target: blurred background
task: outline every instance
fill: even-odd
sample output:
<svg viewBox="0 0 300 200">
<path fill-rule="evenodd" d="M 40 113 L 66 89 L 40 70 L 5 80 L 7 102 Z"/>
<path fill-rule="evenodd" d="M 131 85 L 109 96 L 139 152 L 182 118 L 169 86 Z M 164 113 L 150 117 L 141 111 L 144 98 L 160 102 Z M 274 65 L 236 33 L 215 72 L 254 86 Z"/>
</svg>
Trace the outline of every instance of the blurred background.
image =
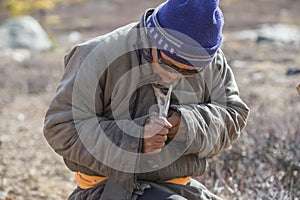
<svg viewBox="0 0 300 200">
<path fill-rule="evenodd" d="M 146 8 L 155 7 L 164 1 L 160 0 L 11 0 L 0 0 L 0 196 L 0 200 L 47 199 L 51 200 L 66 199 L 76 186 L 73 175 L 64 165 L 61 158 L 53 152 L 43 137 L 42 130 L 44 117 L 47 107 L 55 92 L 58 83 L 63 73 L 63 56 L 76 44 L 106 33 L 129 22 L 138 21 Z M 206 174 L 197 178 L 213 192 L 227 200 L 258 199 L 268 200 L 279 199 L 300 199 L 300 96 L 297 92 L 296 87 L 300 81 L 300 0 L 222 0 L 221 5 L 225 18 L 223 50 L 227 56 L 228 61 L 234 72 L 243 98 L 251 108 L 249 123 L 239 139 L 229 150 L 209 159 Z"/>
</svg>

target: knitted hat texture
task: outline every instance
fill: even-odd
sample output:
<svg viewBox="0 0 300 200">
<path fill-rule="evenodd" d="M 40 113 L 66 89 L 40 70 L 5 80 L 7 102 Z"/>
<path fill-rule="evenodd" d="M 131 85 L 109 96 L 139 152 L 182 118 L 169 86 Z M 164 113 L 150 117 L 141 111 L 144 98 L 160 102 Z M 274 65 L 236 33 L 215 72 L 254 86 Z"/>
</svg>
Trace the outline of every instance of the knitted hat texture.
<svg viewBox="0 0 300 200">
<path fill-rule="evenodd" d="M 220 0 L 168 0 L 155 9 L 151 16 L 149 16 L 146 22 L 146 29 L 154 45 L 168 56 L 173 59 L 179 62 L 196 67 L 201 67 L 205 66 L 211 62 L 222 43 L 222 29 L 224 24 L 224 20 L 222 12 L 218 6 Z"/>
</svg>

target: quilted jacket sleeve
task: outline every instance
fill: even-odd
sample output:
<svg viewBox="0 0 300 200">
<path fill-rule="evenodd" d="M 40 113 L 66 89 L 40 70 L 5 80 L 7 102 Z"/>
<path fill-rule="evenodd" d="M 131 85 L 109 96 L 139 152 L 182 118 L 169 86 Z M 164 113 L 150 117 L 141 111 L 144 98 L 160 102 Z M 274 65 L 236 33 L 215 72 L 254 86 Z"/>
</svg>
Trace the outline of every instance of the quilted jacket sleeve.
<svg viewBox="0 0 300 200">
<path fill-rule="evenodd" d="M 173 108 L 180 112 L 187 125 L 187 142 L 186 140 L 187 149 L 186 154 L 197 154 L 201 157 L 207 157 L 218 153 L 229 147 L 232 143 L 235 140 L 239 137 L 242 130 L 245 127 L 249 112 L 249 109 L 239 96 L 239 91 L 232 71 L 226 61 L 224 54 L 220 51 L 216 56 L 214 64 L 211 66 L 213 73 L 204 74 L 207 78 L 206 84 L 209 101 L 204 103 L 183 105 L 172 105 Z"/>
<path fill-rule="evenodd" d="M 104 106 L 101 98 L 97 98 L 97 103 L 94 98 L 103 96 L 103 92 L 98 83 L 101 72 L 99 72 L 101 64 L 105 65 L 105 61 L 97 59 L 87 59 L 93 50 L 90 44 L 86 46 L 78 46 L 71 51 L 65 58 L 65 71 L 54 98 L 52 101 L 46 114 L 44 128 L 44 135 L 50 145 L 55 151 L 66 159 L 85 167 L 95 172 L 104 176 L 110 176 L 116 171 L 112 168 L 124 167 L 123 172 L 127 169 L 134 170 L 136 161 L 136 153 L 140 151 L 140 140 L 143 130 L 139 127 L 143 127 L 146 117 L 142 117 L 134 120 L 111 120 L 98 113 L 102 113 Z M 132 134 L 123 134 L 128 130 Z"/>
</svg>

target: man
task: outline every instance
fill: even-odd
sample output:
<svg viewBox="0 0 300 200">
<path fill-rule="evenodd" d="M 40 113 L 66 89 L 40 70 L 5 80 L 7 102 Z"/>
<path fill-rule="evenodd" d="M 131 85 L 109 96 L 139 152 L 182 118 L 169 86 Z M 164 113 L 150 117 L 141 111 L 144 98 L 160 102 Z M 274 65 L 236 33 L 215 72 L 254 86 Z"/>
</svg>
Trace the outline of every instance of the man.
<svg viewBox="0 0 300 200">
<path fill-rule="evenodd" d="M 222 41 L 223 16 L 216 0 L 169 0 L 154 9 L 146 10 L 140 22 L 127 25 L 108 34 L 76 46 L 65 58 L 65 71 L 55 96 L 46 114 L 44 132 L 46 138 L 53 149 L 62 156 L 68 168 L 74 172 L 78 187 L 68 199 L 108 199 L 123 200 L 171 199 L 175 200 L 184 199 L 192 200 L 207 199 L 220 199 L 191 177 L 203 175 L 205 168 L 205 159 L 226 149 L 238 138 L 247 120 L 249 109 L 240 98 L 237 86 L 232 73 L 220 48 Z"/>
</svg>

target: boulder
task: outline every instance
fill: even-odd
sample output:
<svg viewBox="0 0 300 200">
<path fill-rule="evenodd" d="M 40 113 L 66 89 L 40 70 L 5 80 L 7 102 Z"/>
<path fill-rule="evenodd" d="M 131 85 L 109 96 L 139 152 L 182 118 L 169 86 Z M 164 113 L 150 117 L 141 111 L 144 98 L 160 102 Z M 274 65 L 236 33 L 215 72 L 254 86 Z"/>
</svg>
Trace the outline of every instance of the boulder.
<svg viewBox="0 0 300 200">
<path fill-rule="evenodd" d="M 0 48 L 23 48 L 27 49 L 41 51 L 48 50 L 53 46 L 46 32 L 37 21 L 37 20 L 30 16 L 22 16 L 24 17 L 19 17 L 7 20 L 4 24 L 0 26 Z"/>
</svg>

